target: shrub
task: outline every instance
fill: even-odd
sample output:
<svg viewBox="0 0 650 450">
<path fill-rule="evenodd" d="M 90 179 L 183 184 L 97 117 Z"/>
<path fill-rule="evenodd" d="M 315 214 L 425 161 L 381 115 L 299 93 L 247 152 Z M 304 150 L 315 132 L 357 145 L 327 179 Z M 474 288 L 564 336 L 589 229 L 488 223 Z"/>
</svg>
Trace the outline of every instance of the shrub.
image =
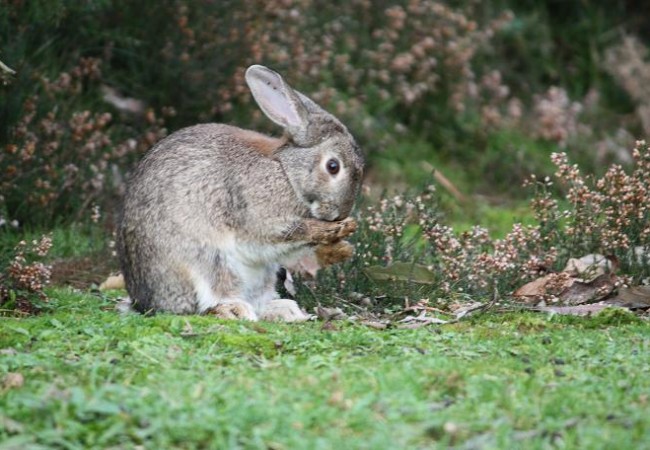
<svg viewBox="0 0 650 450">
<path fill-rule="evenodd" d="M 30 243 L 21 240 L 16 247 L 13 259 L 4 273 L 0 272 L 0 315 L 4 312 L 36 313 L 43 302 L 47 302 L 48 298 L 43 289 L 50 282 L 51 268 L 38 260 L 46 256 L 52 245 L 52 239 L 48 236 L 43 236 L 39 241 L 35 240 Z"/>
<path fill-rule="evenodd" d="M 613 40 L 598 40 L 595 34 L 622 22 L 623 0 L 610 0 L 604 4 L 566 5 L 555 2 L 495 2 L 412 0 L 332 2 L 289 0 L 227 2 L 143 1 L 108 0 L 87 2 L 4 1 L 0 9 L 1 59 L 18 72 L 15 76 L 2 74 L 0 114 L 0 171 L 2 175 L 0 220 L 50 224 L 63 218 L 75 218 L 94 202 L 103 205 L 120 193 L 123 178 L 142 152 L 169 129 L 206 121 L 237 122 L 248 127 L 272 127 L 252 103 L 242 74 L 249 64 L 262 62 L 282 72 L 295 87 L 305 91 L 348 123 L 371 154 L 370 161 L 408 133 L 409 139 L 422 140 L 444 157 L 482 168 L 484 158 L 493 159 L 493 134 L 518 132 L 533 140 L 549 141 L 588 155 L 580 163 L 594 160 L 591 143 L 600 140 L 602 152 L 621 148 L 631 137 L 622 133 L 609 140 L 611 129 L 620 130 L 619 120 L 602 120 L 597 127 L 586 124 L 582 116 L 610 79 L 602 76 L 606 69 L 593 62 Z M 516 144 L 499 149 L 507 162 L 522 153 Z M 497 169 L 492 179 L 520 174 L 509 167 Z M 574 33 L 572 19 L 578 17 L 580 33 Z M 562 39 L 569 32 L 576 42 Z M 611 14 L 598 21 L 603 10 Z"/>
<path fill-rule="evenodd" d="M 81 96 L 88 86 L 101 78 L 101 61 L 93 58 L 81 58 L 78 64 L 68 72 L 61 72 L 54 81 L 42 75 L 39 80 L 39 91 L 24 102 L 22 115 L 10 132 L 10 140 L 0 157 L 0 170 L 3 174 L 0 184 L 0 218 L 3 212 L 11 219 L 24 223 L 53 223 L 57 217 L 77 217 L 84 211 L 89 210 L 93 203 L 103 203 L 122 188 L 123 164 L 133 160 L 165 134 L 162 121 L 150 110 L 141 131 L 129 131 L 124 124 L 114 123 L 113 114 L 105 110 L 92 112 L 88 109 L 77 109 L 75 98 Z M 126 134 L 132 137 L 119 139 Z"/>
<path fill-rule="evenodd" d="M 630 283 L 648 283 L 650 275 L 650 146 L 640 140 L 633 151 L 634 169 L 627 174 L 620 165 L 612 165 L 602 177 L 583 176 L 576 165 L 570 165 L 565 153 L 555 153 L 552 159 L 557 168 L 555 178 L 565 191 L 562 199 L 555 198 L 551 178 L 540 180 L 532 176 L 526 184 L 534 189 L 534 198 L 531 204 L 537 222 L 531 225 L 516 224 L 503 239 L 492 239 L 487 229 L 478 226 L 460 234 L 444 224 L 437 210 L 435 189 L 431 186 L 421 195 L 386 198 L 377 206 L 364 207 L 359 213 L 359 228 L 353 239 L 357 250 L 353 259 L 339 266 L 321 271 L 319 287 L 325 297 L 355 292 L 394 293 L 401 299 L 406 295 L 413 299 L 437 297 L 448 298 L 467 294 L 488 298 L 496 292 L 507 295 L 527 281 L 549 271 L 561 271 L 571 257 L 579 258 L 591 253 L 599 253 L 617 258 L 623 278 Z M 393 283 L 372 283 L 377 266 L 387 267 L 381 273 L 393 279 Z M 417 273 L 420 283 L 408 283 Z"/>
</svg>

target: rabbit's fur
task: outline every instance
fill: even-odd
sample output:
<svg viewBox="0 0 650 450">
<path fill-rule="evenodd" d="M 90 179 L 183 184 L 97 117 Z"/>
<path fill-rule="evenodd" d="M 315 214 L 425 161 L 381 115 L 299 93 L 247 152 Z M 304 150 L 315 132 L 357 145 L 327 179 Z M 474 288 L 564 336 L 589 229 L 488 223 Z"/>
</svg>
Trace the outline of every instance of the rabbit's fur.
<svg viewBox="0 0 650 450">
<path fill-rule="evenodd" d="M 141 312 L 163 311 L 184 314 L 212 312 L 223 317 L 258 319 L 302 320 L 306 317 L 292 300 L 279 300 L 275 291 L 276 272 L 281 265 L 290 264 L 314 251 L 315 244 L 330 243 L 341 245 L 340 239 L 354 231 L 354 222 L 348 218 L 361 183 L 364 163 L 362 153 L 345 126 L 306 97 L 290 88 L 278 74 L 262 66 L 251 66 L 246 73 L 246 80 L 259 106 L 270 119 L 285 128 L 284 137 L 280 139 L 226 125 L 202 124 L 179 130 L 156 144 L 143 158 L 129 182 L 118 227 L 118 250 L 127 288 L 135 309 Z M 339 163 L 338 173 L 333 174 L 327 169 L 333 159 Z"/>
</svg>

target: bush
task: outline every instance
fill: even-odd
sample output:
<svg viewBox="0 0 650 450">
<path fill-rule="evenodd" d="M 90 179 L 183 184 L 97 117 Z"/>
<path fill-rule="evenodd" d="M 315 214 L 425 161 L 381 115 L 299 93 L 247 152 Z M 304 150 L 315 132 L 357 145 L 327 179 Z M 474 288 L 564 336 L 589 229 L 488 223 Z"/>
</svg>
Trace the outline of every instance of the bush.
<svg viewBox="0 0 650 450">
<path fill-rule="evenodd" d="M 494 133 L 515 133 L 587 154 L 580 162 L 593 161 L 592 143 L 602 141 L 602 149 L 626 147 L 632 137 L 619 132 L 620 140 L 609 139 L 612 130 L 620 129 L 617 119 L 604 121 L 606 126 L 591 126 L 583 121 L 589 112 L 607 105 L 592 101 L 613 82 L 595 60 L 613 40 L 598 40 L 602 32 L 625 21 L 625 2 L 618 0 L 570 7 L 553 1 L 524 3 L 505 0 L 496 3 L 416 1 L 408 0 L 335 2 L 283 1 L 203 2 L 106 0 L 87 2 L 10 0 L 0 7 L 1 59 L 17 71 L 17 76 L 2 75 L 0 115 L 0 171 L 3 175 L 0 220 L 48 224 L 82 215 L 95 203 L 104 205 L 119 195 L 125 174 L 150 144 L 171 130 L 200 121 L 223 121 L 270 129 L 270 125 L 253 106 L 242 74 L 250 63 L 264 63 L 282 72 L 293 85 L 305 91 L 349 124 L 374 159 L 389 143 L 391 149 L 405 135 L 425 141 L 445 158 L 485 166 L 493 156 Z M 561 39 L 573 29 L 568 18 L 582 18 L 575 42 Z M 521 149 L 509 145 L 502 150 L 506 160 L 515 160 Z M 498 169 L 493 178 L 514 173 L 510 168 Z M 632 100 L 619 113 L 634 109 Z M 555 20 L 559 10 L 567 22 Z"/>
<path fill-rule="evenodd" d="M 515 224 L 503 239 L 492 239 L 487 229 L 477 226 L 466 232 L 458 233 L 444 223 L 437 207 L 437 194 L 433 185 L 420 195 L 397 196 L 383 199 L 378 206 L 368 206 L 362 209 L 358 218 L 358 232 L 353 236 L 357 251 L 353 259 L 339 266 L 321 271 L 317 299 L 362 292 L 373 292 L 378 295 L 396 295 L 402 300 L 405 295 L 412 300 L 423 298 L 441 298 L 452 299 L 457 296 L 490 297 L 496 292 L 507 296 L 526 282 L 545 273 L 563 270 L 569 258 L 579 258 L 588 254 L 599 253 L 618 260 L 623 281 L 636 284 L 650 282 L 650 146 L 640 140 L 633 151 L 635 168 L 627 174 L 620 165 L 611 165 L 602 177 L 583 176 L 576 165 L 569 165 L 566 153 L 555 153 L 552 158 L 557 170 L 555 178 L 565 192 L 562 199 L 555 198 L 552 179 L 530 178 L 527 183 L 535 192 L 531 207 L 535 214 L 535 223 L 530 225 Z M 393 280 L 389 283 L 376 282 L 380 279 Z"/>
<path fill-rule="evenodd" d="M 52 239 L 48 236 L 44 236 L 39 240 L 34 240 L 30 244 L 21 240 L 16 247 L 14 257 L 4 273 L 0 273 L 0 315 L 13 312 L 33 314 L 39 310 L 42 303 L 49 300 L 43 289 L 50 283 L 51 267 L 38 260 L 46 256 L 52 245 Z"/>
</svg>

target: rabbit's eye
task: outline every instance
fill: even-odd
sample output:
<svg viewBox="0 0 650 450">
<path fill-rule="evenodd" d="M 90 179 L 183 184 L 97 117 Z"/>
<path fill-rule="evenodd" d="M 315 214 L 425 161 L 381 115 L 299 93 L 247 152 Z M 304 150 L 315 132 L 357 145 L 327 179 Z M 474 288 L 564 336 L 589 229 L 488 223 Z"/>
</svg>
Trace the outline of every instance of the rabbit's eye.
<svg viewBox="0 0 650 450">
<path fill-rule="evenodd" d="M 334 158 L 331 158 L 326 164 L 327 171 L 332 175 L 336 175 L 339 171 L 340 169 L 340 165 L 338 160 Z"/>
</svg>

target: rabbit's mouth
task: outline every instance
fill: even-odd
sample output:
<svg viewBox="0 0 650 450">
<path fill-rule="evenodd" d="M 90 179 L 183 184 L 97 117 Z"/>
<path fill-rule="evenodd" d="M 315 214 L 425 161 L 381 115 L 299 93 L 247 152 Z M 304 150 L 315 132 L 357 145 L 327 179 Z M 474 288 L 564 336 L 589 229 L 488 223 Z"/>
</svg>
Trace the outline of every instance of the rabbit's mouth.
<svg viewBox="0 0 650 450">
<path fill-rule="evenodd" d="M 315 200 L 310 203 L 310 211 L 312 216 L 317 219 L 331 222 L 343 219 L 339 217 L 339 209 L 334 205 L 328 202 L 323 202 Z"/>
</svg>

